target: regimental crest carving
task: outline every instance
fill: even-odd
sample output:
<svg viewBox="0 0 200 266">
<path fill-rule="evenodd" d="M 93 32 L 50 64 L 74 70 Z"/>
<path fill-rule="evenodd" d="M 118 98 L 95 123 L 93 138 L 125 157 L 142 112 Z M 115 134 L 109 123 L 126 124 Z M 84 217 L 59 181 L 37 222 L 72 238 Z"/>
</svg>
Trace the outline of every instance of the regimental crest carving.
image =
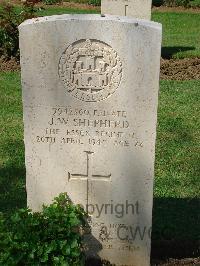
<svg viewBox="0 0 200 266">
<path fill-rule="evenodd" d="M 115 92 L 119 85 L 121 80 L 122 74 L 122 64 L 119 57 L 115 51 L 107 44 L 103 42 L 96 40 L 88 40 L 80 40 L 68 46 L 62 55 L 60 59 L 59 66 L 59 75 L 62 81 L 64 86 L 67 90 L 72 95 L 80 100 L 87 102 L 97 102 L 103 100 L 107 98 Z"/>
</svg>

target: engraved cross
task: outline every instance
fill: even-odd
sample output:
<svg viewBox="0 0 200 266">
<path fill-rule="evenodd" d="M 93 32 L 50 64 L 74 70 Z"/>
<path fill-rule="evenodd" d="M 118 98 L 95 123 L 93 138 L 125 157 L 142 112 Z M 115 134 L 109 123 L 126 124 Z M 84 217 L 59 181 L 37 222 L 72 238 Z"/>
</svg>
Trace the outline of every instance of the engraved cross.
<svg viewBox="0 0 200 266">
<path fill-rule="evenodd" d="M 95 181 L 93 180 L 100 181 L 109 181 L 111 176 L 111 174 L 107 175 L 100 175 L 92 174 L 90 162 L 90 155 L 94 153 L 95 152 L 88 151 L 84 151 L 86 154 L 86 174 L 70 174 L 72 173 L 68 172 L 68 181 L 73 180 L 86 180 L 87 192 L 87 205 L 88 207 L 89 199 L 89 186 L 90 182 Z"/>
</svg>

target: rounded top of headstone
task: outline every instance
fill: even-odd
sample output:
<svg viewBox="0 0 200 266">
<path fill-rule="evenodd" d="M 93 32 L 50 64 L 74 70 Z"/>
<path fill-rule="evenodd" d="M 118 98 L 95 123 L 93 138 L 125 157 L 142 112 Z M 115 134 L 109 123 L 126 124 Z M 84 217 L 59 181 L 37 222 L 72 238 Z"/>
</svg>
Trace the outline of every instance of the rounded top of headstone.
<svg viewBox="0 0 200 266">
<path fill-rule="evenodd" d="M 31 19 L 25 21 L 19 25 L 19 29 L 25 26 L 34 24 L 50 22 L 63 21 L 75 21 L 73 20 L 82 21 L 86 20 L 97 21 L 116 21 L 126 23 L 133 23 L 136 27 L 140 26 L 144 26 L 154 28 L 158 30 L 162 30 L 162 25 L 159 23 L 147 20 L 130 17 L 124 16 L 118 16 L 103 14 L 103 16 L 100 14 L 65 14 L 63 15 L 55 15 L 51 16 L 39 17 Z"/>
</svg>

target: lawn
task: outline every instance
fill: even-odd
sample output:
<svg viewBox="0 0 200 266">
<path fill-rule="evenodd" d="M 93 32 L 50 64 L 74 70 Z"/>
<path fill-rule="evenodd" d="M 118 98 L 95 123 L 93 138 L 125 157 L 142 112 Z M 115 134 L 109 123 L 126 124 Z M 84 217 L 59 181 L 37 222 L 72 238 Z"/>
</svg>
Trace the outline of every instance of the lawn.
<svg viewBox="0 0 200 266">
<path fill-rule="evenodd" d="M 163 34 L 162 53 L 163 57 L 169 58 L 171 57 L 175 58 L 196 57 L 200 57 L 200 13 L 175 13 L 171 12 L 163 13 L 155 11 L 152 15 L 152 20 L 162 23 L 163 27 Z"/>
<path fill-rule="evenodd" d="M 178 81 L 161 81 L 160 88 L 159 104 L 156 153 L 156 171 L 155 196 L 160 197 L 191 198 L 199 196 L 200 182 L 200 145 L 200 122 L 199 118 L 200 114 L 199 106 L 200 98 L 200 92 L 199 88 L 200 84 L 200 80 L 186 81 L 182 82 Z"/>
<path fill-rule="evenodd" d="M 16 207 L 20 207 L 25 206 L 26 202 L 25 187 L 25 176 L 24 155 L 23 134 L 22 113 L 21 92 L 20 79 L 18 73 L 4 73 L 0 75 L 0 103 L 1 101 L 0 110 L 1 115 L 0 118 L 0 136 L 1 134 L 0 143 L 0 210 L 4 212 L 12 211 Z"/>
<path fill-rule="evenodd" d="M 85 9 L 69 8 L 53 7 L 49 7 L 44 10 L 42 10 L 38 11 L 38 16 L 49 16 L 53 15 L 57 14 L 55 15 L 68 14 L 90 14 L 95 13 L 93 14 L 99 13 L 98 9 Z"/>
</svg>

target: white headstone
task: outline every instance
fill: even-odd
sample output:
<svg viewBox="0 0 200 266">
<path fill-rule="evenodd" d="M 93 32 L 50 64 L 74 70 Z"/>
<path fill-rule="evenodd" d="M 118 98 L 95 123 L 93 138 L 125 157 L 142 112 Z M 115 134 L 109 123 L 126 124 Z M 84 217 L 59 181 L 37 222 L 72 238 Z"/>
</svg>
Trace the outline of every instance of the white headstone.
<svg viewBox="0 0 200 266">
<path fill-rule="evenodd" d="M 62 15 L 28 20 L 19 27 L 20 39 L 24 116 L 28 206 L 34 210 L 40 210 L 43 203 L 48 203 L 61 192 L 67 192 L 74 203 L 81 203 L 91 216 L 92 237 L 88 240 L 91 248 L 88 254 L 92 256 L 98 256 L 118 265 L 137 266 L 149 266 L 153 189 L 154 165 L 160 58 L 161 36 L 161 24 L 122 17 L 93 15 Z"/>
<path fill-rule="evenodd" d="M 136 18 L 151 20 L 151 10 L 152 0 L 102 0 L 101 3 L 101 13 L 104 14 L 116 15 L 123 16 L 128 16 Z"/>
</svg>

